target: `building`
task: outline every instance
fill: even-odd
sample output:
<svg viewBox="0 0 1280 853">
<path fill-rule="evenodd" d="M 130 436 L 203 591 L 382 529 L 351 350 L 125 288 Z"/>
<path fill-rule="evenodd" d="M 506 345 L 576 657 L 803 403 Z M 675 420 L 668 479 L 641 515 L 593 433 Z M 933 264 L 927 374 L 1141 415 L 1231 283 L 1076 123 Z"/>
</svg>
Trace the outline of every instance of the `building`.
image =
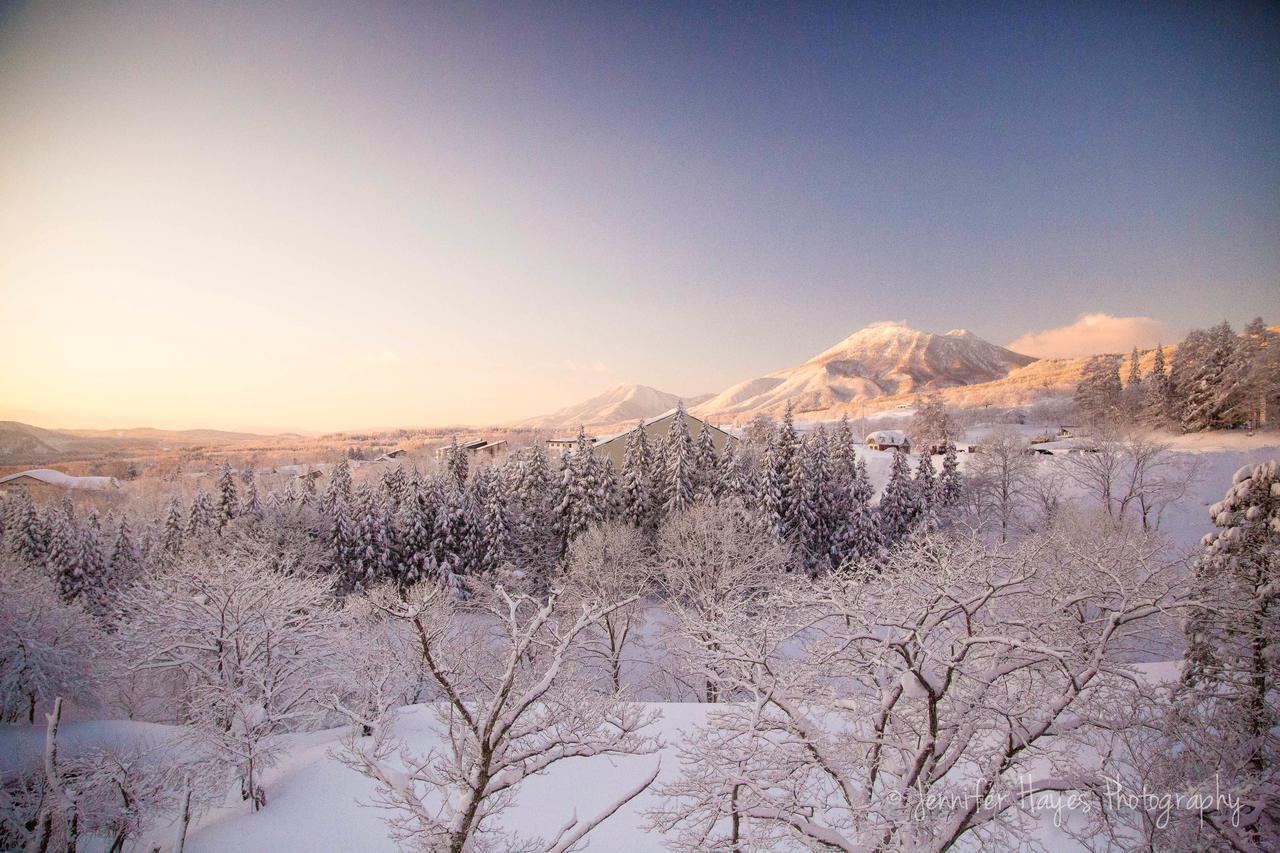
<svg viewBox="0 0 1280 853">
<path fill-rule="evenodd" d="M 577 437 L 556 437 L 545 440 L 546 448 L 548 456 L 555 458 L 560 457 L 573 450 L 577 443 Z M 594 442 L 596 440 L 594 436 L 587 436 L 588 441 Z"/>
<path fill-rule="evenodd" d="M 458 442 L 458 447 L 472 456 L 481 456 L 497 460 L 503 458 L 507 455 L 509 448 L 506 440 L 473 439 L 465 442 Z M 435 458 L 442 461 L 447 459 L 454 445 L 450 443 L 436 448 L 434 452 Z"/>
<path fill-rule="evenodd" d="M 594 439 L 593 450 L 598 457 L 607 458 L 611 461 L 616 471 L 621 471 L 625 456 L 627 441 L 636 429 L 643 429 L 651 447 L 655 447 L 664 440 L 678 411 L 674 409 L 660 415 L 643 421 L 637 426 L 620 433 Z M 726 443 L 732 441 L 739 441 L 736 437 L 717 427 L 708 424 L 717 453 L 722 452 Z M 686 413 L 686 426 L 690 436 L 696 439 L 704 424 L 702 420 Z"/>
<path fill-rule="evenodd" d="M 877 430 L 867 435 L 865 440 L 868 448 L 874 450 L 899 450 L 905 453 L 911 453 L 911 447 L 909 439 L 904 431 L 898 430 Z"/>
<path fill-rule="evenodd" d="M 75 476 L 51 469 L 33 469 L 22 472 L 0 477 L 0 489 L 6 490 L 22 488 L 26 488 L 36 492 L 58 490 L 104 491 L 119 490 L 120 484 L 116 478 L 105 476 Z"/>
</svg>

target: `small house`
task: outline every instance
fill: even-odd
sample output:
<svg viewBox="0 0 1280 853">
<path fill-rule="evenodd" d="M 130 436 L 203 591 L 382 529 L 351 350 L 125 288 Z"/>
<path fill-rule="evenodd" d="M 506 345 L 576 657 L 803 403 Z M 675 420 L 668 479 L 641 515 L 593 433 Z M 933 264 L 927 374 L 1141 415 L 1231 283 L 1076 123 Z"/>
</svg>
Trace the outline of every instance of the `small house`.
<svg viewBox="0 0 1280 853">
<path fill-rule="evenodd" d="M 898 430 L 878 430 L 866 435 L 866 446 L 872 450 L 899 450 L 904 453 L 911 453 L 911 447 L 909 439 L 904 431 Z"/>
</svg>

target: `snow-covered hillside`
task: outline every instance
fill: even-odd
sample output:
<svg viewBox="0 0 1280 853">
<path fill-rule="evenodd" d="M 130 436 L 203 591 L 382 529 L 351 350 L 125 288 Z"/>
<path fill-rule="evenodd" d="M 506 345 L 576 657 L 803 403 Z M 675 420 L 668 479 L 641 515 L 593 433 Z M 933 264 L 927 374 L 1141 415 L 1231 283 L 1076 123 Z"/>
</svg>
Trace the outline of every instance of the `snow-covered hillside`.
<svg viewBox="0 0 1280 853">
<path fill-rule="evenodd" d="M 892 321 L 872 324 L 798 366 L 739 383 L 693 409 L 695 414 L 712 419 L 740 421 L 759 413 L 779 415 L 789 402 L 796 412 L 811 416 L 821 413 L 835 414 L 851 403 L 923 390 L 981 383 L 1006 377 L 1011 371 L 1032 363 L 1034 359 L 994 345 L 961 328 L 942 335 L 923 332 Z"/>
<path fill-rule="evenodd" d="M 701 395 L 685 398 L 647 386 L 635 384 L 620 384 L 593 398 L 561 409 L 549 414 L 520 421 L 517 426 L 536 429 L 570 429 L 578 426 L 595 427 L 618 425 L 656 416 L 675 408 L 682 400 L 686 406 L 693 406 L 707 399 L 711 395 Z"/>
</svg>

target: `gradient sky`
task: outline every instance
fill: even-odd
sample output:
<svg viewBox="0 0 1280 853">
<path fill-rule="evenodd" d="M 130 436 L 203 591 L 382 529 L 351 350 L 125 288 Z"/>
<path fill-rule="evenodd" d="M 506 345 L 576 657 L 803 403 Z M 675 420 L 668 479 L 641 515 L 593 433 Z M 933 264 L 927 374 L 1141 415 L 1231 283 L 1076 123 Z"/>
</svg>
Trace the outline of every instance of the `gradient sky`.
<svg viewBox="0 0 1280 853">
<path fill-rule="evenodd" d="M 1275 4 L 829 4 L 776 7 L 723 4 L 128 3 L 0 3 L 0 417 L 45 425 L 328 429 L 493 421 L 547 412 L 625 380 L 692 395 L 795 364 L 874 320 L 897 319 L 934 332 L 963 326 L 999 344 L 1069 324 L 1086 313 L 1149 318 L 1171 331 L 1260 315 L 1280 323 L 1280 7 Z"/>
</svg>

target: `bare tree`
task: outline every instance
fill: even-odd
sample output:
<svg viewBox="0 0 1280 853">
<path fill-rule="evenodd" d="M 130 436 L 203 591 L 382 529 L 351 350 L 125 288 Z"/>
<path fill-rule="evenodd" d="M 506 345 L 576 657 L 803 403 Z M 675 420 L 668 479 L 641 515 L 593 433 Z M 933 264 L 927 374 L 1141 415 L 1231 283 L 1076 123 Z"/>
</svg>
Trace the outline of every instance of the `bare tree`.
<svg viewBox="0 0 1280 853">
<path fill-rule="evenodd" d="M 759 525 L 726 507 L 698 506 L 669 519 L 658 534 L 659 584 L 675 621 L 680 642 L 672 649 L 673 657 L 689 674 L 701 679 L 698 693 L 705 702 L 719 702 L 723 693 L 717 668 L 719 656 L 717 634 L 705 631 L 705 626 L 723 618 L 752 619 L 759 603 L 784 576 L 793 559 L 792 553 Z"/>
<path fill-rule="evenodd" d="M 644 618 L 644 598 L 653 583 L 653 558 L 642 531 L 628 524 L 611 522 L 587 532 L 572 543 L 567 564 L 565 598 L 568 603 L 586 603 L 602 601 L 631 601 L 605 613 L 599 622 L 585 632 L 581 648 L 586 655 L 603 662 L 607 670 L 610 688 L 614 695 L 620 695 L 624 687 L 623 666 L 628 647 L 633 645 Z"/>
<path fill-rule="evenodd" d="M 1136 688 L 1126 656 L 1161 614 L 1184 603 L 1178 563 L 1164 557 L 1157 541 L 1112 533 L 1104 542 L 1092 530 L 1025 539 L 1018 547 L 988 547 L 977 538 L 918 537 L 892 555 L 885 567 L 785 589 L 751 622 L 711 615 L 703 622 L 722 680 L 743 698 L 720 712 L 685 745 L 685 779 L 664 788 L 667 800 L 651 816 L 681 850 L 870 849 L 946 850 L 961 842 L 979 847 L 1015 847 L 1025 843 L 1014 818 L 1036 793 L 1093 790 L 1102 768 L 1090 765 L 1071 743 L 1108 725 Z"/>
<path fill-rule="evenodd" d="M 275 572 L 262 561 L 217 555 L 201 561 L 189 561 L 158 571 L 136 584 L 124 599 L 120 632 L 122 647 L 130 666 L 137 671 L 177 676 L 180 691 L 173 698 L 195 744 L 224 766 L 234 767 L 240 779 L 241 796 L 258 810 L 266 801 L 257 775 L 278 757 L 278 734 L 306 727 L 324 713 L 340 624 L 333 606 L 331 582 L 319 578 Z"/>
<path fill-rule="evenodd" d="M 1026 496 L 1026 487 L 1033 473 L 1034 460 L 1028 455 L 1030 445 L 1013 427 L 998 426 L 978 445 L 969 472 L 969 492 L 980 516 L 994 517 L 998 521 L 1001 541 L 1007 541 L 1012 529 L 1018 521 L 1020 510 Z"/>
<path fill-rule="evenodd" d="M 91 698 L 99 656 L 106 640 L 95 621 L 78 603 L 65 603 L 59 595 L 56 582 L 33 568 L 22 566 L 8 558 L 0 559 L 0 721 L 34 723 L 38 707 L 59 695 L 84 700 Z"/>
<path fill-rule="evenodd" d="M 396 840 L 423 851 L 566 850 L 649 786 L 658 770 L 591 819 L 580 821 L 575 816 L 549 841 L 521 839 L 501 828 L 496 817 L 514 801 L 521 782 L 567 759 L 653 752 L 658 741 L 642 732 L 657 714 L 588 689 L 572 670 L 572 656 L 585 633 L 611 611 L 633 604 L 637 596 L 606 602 L 580 602 L 575 609 L 561 609 L 557 590 L 542 600 L 507 593 L 503 588 L 479 591 L 463 609 L 449 591 L 432 583 L 411 588 L 403 599 L 390 589 L 374 593 L 374 604 L 395 618 L 405 620 L 417 635 L 422 667 L 428 672 L 441 698 L 432 708 L 444 747 L 414 755 L 377 726 L 373 738 L 349 738 L 342 760 L 378 783 L 378 804 L 392 812 L 389 822 Z M 390 760 L 398 753 L 403 770 Z"/>
</svg>

